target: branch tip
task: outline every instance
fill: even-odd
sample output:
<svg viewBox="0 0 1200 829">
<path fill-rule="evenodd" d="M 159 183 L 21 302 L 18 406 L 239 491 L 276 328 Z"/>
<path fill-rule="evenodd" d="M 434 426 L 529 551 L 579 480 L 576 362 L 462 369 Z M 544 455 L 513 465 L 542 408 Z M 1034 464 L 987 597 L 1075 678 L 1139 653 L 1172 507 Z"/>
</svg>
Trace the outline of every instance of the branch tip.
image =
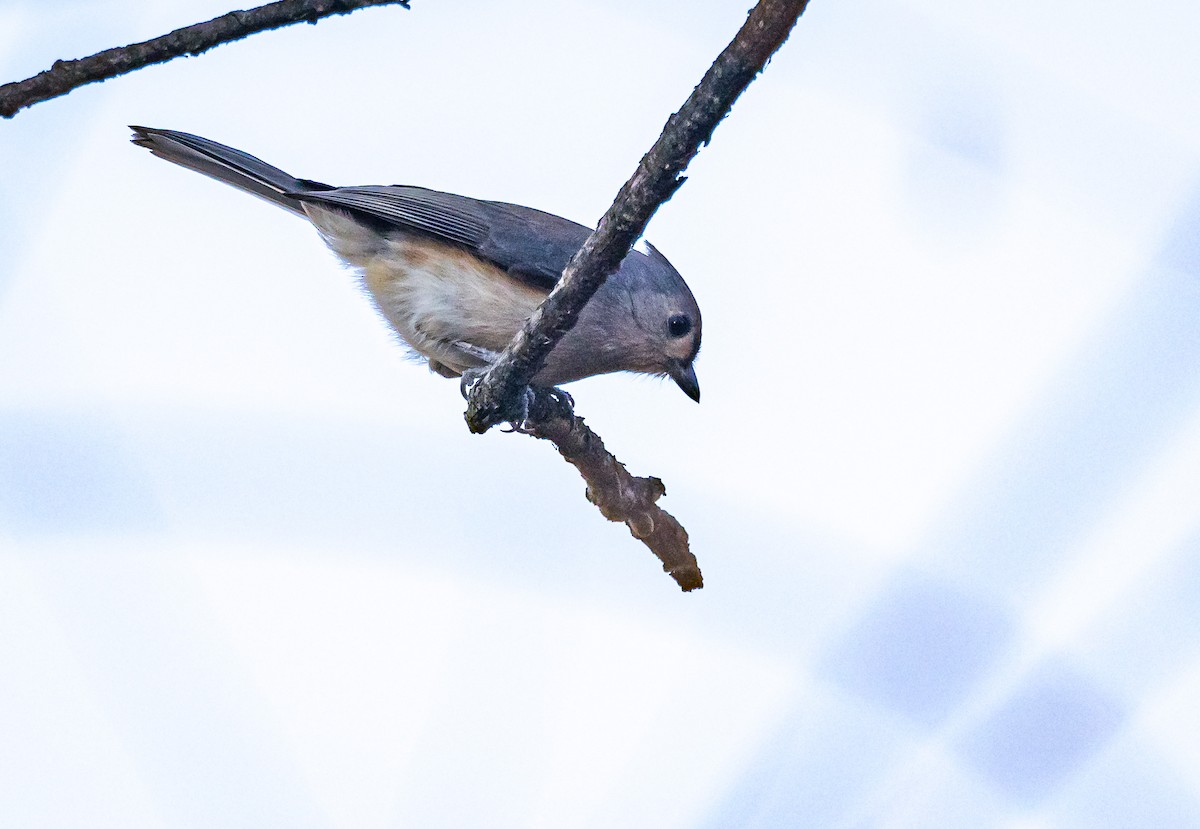
<svg viewBox="0 0 1200 829">
<path fill-rule="evenodd" d="M 0 86 L 0 117 L 10 118 L 24 108 L 64 95 L 81 86 L 106 80 L 151 65 L 187 55 L 196 56 L 218 45 L 240 39 L 256 33 L 301 22 L 315 23 L 324 17 L 345 14 L 371 6 L 396 5 L 409 9 L 408 0 L 279 0 L 253 9 L 232 11 L 208 21 L 181 28 L 151 40 L 109 49 L 84 58 L 70 60 L 56 59 L 49 69 L 27 79 Z"/>
<path fill-rule="evenodd" d="M 724 119 L 741 93 L 762 71 L 768 58 L 781 46 L 807 5 L 807 0 L 760 0 L 730 44 L 722 51 L 682 107 L 668 118 L 664 129 L 591 234 L 565 268 L 557 284 L 494 363 L 470 389 L 465 417 L 471 432 L 481 433 L 511 417 L 518 400 L 532 391 L 534 400 L 517 430 L 554 442 L 562 456 L 579 470 L 587 484 L 585 495 L 609 520 L 621 521 L 660 558 L 664 570 L 687 592 L 703 587 L 703 577 L 689 546 L 687 530 L 655 503 L 665 494 L 665 485 L 658 477 L 635 478 L 604 447 L 602 440 L 575 415 L 571 405 L 555 410 L 546 401 L 556 393 L 529 386 L 554 346 L 573 326 L 583 308 L 643 234 L 652 215 L 687 181 L 686 168 L 701 147 L 709 145 L 717 125 Z"/>
</svg>

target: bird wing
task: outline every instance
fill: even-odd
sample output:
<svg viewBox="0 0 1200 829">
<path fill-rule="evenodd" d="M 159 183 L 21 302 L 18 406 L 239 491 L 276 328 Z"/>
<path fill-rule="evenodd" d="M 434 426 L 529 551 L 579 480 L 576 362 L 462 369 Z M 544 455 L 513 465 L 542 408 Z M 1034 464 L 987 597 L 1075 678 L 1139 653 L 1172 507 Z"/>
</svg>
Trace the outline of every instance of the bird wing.
<svg viewBox="0 0 1200 829">
<path fill-rule="evenodd" d="M 470 247 L 476 247 L 486 239 L 487 227 L 485 218 L 473 209 L 472 200 L 422 188 L 402 186 L 338 187 L 332 190 L 301 192 L 295 196 L 303 201 L 321 203 L 343 208 L 404 229 L 417 231 L 439 239 Z"/>
<path fill-rule="evenodd" d="M 412 186 L 393 185 L 353 187 L 297 192 L 293 196 L 302 201 L 331 205 L 391 226 L 464 247 L 476 255 L 495 264 L 528 284 L 548 291 L 553 287 L 567 263 L 590 233 L 589 229 L 563 218 L 522 206 L 480 200 Z"/>
<path fill-rule="evenodd" d="M 294 197 L 306 202 L 331 205 L 391 226 L 463 247 L 534 287 L 549 291 L 590 232 L 586 227 L 542 211 L 502 202 L 489 202 L 418 187 L 393 185 L 389 186 L 343 187 L 294 193 Z"/>
</svg>

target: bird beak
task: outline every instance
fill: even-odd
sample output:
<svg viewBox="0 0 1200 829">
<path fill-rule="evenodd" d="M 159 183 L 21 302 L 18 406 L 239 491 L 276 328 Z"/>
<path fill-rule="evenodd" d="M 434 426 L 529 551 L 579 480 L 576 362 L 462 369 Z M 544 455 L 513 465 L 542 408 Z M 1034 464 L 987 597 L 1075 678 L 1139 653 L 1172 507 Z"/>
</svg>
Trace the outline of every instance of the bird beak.
<svg viewBox="0 0 1200 829">
<path fill-rule="evenodd" d="M 678 362 L 673 364 L 669 371 L 669 375 L 685 394 L 698 403 L 700 399 L 700 389 L 695 371 L 691 363 Z"/>
</svg>

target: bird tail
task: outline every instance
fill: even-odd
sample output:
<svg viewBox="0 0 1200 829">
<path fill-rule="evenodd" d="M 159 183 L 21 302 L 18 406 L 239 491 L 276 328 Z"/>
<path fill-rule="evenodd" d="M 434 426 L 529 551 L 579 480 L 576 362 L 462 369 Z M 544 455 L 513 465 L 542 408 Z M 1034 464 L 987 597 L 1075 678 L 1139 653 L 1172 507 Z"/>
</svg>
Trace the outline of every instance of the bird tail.
<svg viewBox="0 0 1200 829">
<path fill-rule="evenodd" d="M 302 216 L 306 215 L 296 194 L 318 190 L 327 190 L 335 188 L 313 181 L 297 179 L 251 155 L 201 137 L 177 131 L 131 126 L 133 132 L 132 143 L 149 149 L 155 156 L 203 174 L 253 194 Z"/>
</svg>

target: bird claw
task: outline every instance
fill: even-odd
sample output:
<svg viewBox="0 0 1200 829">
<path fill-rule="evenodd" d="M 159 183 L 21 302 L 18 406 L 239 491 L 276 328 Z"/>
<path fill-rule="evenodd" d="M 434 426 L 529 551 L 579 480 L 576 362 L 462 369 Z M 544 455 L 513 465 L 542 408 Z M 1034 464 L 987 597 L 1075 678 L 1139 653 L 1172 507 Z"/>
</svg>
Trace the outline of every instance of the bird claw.
<svg viewBox="0 0 1200 829">
<path fill-rule="evenodd" d="M 525 425 L 529 421 L 530 409 L 536 398 L 536 393 L 532 387 L 526 386 L 522 391 L 513 416 L 508 419 L 509 428 L 502 431 L 511 432 L 526 432 Z"/>
<path fill-rule="evenodd" d="M 550 390 L 551 394 L 561 398 L 565 401 L 569 408 L 574 409 L 574 401 L 572 396 L 566 391 L 558 387 L 552 387 Z"/>
<path fill-rule="evenodd" d="M 464 400 L 469 399 L 470 393 L 475 384 L 481 379 L 486 371 L 486 368 L 468 368 L 462 372 L 460 383 L 460 392 Z"/>
<path fill-rule="evenodd" d="M 520 431 L 524 423 L 528 420 L 531 407 L 536 398 L 536 394 L 532 387 L 526 386 L 523 390 L 515 407 L 506 419 L 511 428 L 505 431 Z M 463 371 L 460 382 L 460 392 L 465 400 L 469 400 L 472 389 L 482 378 L 487 371 L 487 367 L 479 367 L 477 368 L 469 368 Z"/>
<path fill-rule="evenodd" d="M 526 386 L 517 407 L 517 416 L 509 420 L 510 429 L 505 430 L 537 435 L 536 425 L 531 428 L 530 419 L 534 404 L 538 403 L 537 417 L 539 421 L 547 417 L 552 418 L 573 415 L 574 405 L 573 397 L 569 393 L 558 387 L 542 387 Z M 550 400 L 538 401 L 538 394 L 545 394 Z"/>
<path fill-rule="evenodd" d="M 537 389 L 532 386 L 525 386 L 512 410 L 508 413 L 505 419 L 509 426 L 506 432 L 525 432 L 531 410 L 537 399 Z M 460 392 L 465 400 L 469 400 L 473 389 L 487 371 L 487 366 L 478 368 L 469 368 L 463 371 L 460 382 Z M 569 410 L 574 409 L 574 399 L 569 393 L 559 387 L 549 387 L 544 389 L 554 400 L 564 403 Z"/>
</svg>

